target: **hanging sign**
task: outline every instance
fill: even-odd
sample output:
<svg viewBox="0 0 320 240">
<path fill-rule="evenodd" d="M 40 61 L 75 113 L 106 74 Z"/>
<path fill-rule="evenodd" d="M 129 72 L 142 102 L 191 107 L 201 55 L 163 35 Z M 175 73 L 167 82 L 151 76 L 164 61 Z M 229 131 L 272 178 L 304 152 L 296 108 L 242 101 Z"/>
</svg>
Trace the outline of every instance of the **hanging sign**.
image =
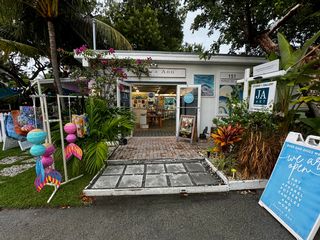
<svg viewBox="0 0 320 240">
<path fill-rule="evenodd" d="M 262 64 L 261 64 L 257 66 L 253 67 L 253 77 L 259 76 L 270 73 L 279 71 L 279 59 L 276 60 Z"/>
<path fill-rule="evenodd" d="M 276 88 L 276 81 L 264 83 L 257 84 L 253 84 L 251 85 L 251 89 L 249 105 L 249 111 L 267 111 L 271 112 L 273 108 L 275 96 Z"/>
<path fill-rule="evenodd" d="M 309 240 L 313 239 L 320 225 L 320 145 L 319 143 L 320 137 L 314 136 L 309 136 L 305 142 L 300 133 L 290 132 L 287 137 L 271 176 L 259 202 L 260 205 L 268 211 L 298 239 Z"/>
</svg>

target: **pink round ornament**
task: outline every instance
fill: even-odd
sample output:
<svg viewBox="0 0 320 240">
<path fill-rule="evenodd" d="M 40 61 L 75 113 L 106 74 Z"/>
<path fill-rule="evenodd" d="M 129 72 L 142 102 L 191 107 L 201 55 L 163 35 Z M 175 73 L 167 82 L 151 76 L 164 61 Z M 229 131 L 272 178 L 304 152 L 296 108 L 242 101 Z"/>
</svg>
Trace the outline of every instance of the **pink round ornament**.
<svg viewBox="0 0 320 240">
<path fill-rule="evenodd" d="M 44 154 L 42 155 L 48 157 L 54 153 L 55 151 L 56 150 L 54 145 L 49 143 L 44 143 L 46 144 L 42 144 L 46 147 L 46 150 Z"/>
<path fill-rule="evenodd" d="M 54 160 L 53 159 L 51 156 L 43 156 L 41 157 L 41 161 L 42 163 L 44 168 L 46 168 L 52 165 Z"/>
<path fill-rule="evenodd" d="M 69 134 L 72 134 L 76 132 L 76 125 L 73 123 L 67 123 L 66 125 L 65 123 L 64 130 L 65 132 Z"/>
<path fill-rule="evenodd" d="M 68 134 L 65 139 L 67 139 L 65 140 L 69 143 L 74 143 L 76 141 L 77 137 L 75 134 Z"/>
</svg>

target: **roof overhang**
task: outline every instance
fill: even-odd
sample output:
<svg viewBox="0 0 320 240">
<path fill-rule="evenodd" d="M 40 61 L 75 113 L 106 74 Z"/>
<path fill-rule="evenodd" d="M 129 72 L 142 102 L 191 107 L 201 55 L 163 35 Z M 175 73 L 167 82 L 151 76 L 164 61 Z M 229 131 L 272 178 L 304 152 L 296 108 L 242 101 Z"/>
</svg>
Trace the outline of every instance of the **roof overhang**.
<svg viewBox="0 0 320 240">
<path fill-rule="evenodd" d="M 212 56 L 210 59 L 201 59 L 199 55 L 194 53 L 176 52 L 145 51 L 126 51 L 118 50 L 114 55 L 116 58 L 121 59 L 129 58 L 136 59 L 146 59 L 150 57 L 154 63 L 161 63 L 190 64 L 213 65 L 242 65 L 251 66 L 267 62 L 265 58 L 261 57 L 233 55 L 220 54 Z M 90 56 L 85 56 L 82 54 L 75 54 L 75 59 L 76 59 L 82 62 L 83 66 L 89 66 L 88 61 L 88 57 L 90 60 Z M 101 59 L 109 59 L 113 57 L 112 55 L 108 54 L 103 54 L 106 52 L 101 50 L 95 50 L 96 54 L 101 54 Z"/>
</svg>

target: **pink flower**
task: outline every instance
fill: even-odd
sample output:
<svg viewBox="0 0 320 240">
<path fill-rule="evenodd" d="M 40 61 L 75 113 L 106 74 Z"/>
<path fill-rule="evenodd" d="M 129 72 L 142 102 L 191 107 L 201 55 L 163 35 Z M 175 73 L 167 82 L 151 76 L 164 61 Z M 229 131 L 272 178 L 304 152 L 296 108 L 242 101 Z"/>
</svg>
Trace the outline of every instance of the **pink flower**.
<svg viewBox="0 0 320 240">
<path fill-rule="evenodd" d="M 138 65 L 142 64 L 142 60 L 141 59 L 137 59 L 136 61 L 136 65 L 137 63 Z"/>
<path fill-rule="evenodd" d="M 83 45 L 80 47 L 75 49 L 76 54 L 80 54 L 87 50 L 87 45 Z"/>
<path fill-rule="evenodd" d="M 108 64 L 108 60 L 101 60 L 101 63 L 104 65 Z"/>
<path fill-rule="evenodd" d="M 111 54 L 115 53 L 115 50 L 113 48 L 109 48 L 108 53 Z"/>
</svg>

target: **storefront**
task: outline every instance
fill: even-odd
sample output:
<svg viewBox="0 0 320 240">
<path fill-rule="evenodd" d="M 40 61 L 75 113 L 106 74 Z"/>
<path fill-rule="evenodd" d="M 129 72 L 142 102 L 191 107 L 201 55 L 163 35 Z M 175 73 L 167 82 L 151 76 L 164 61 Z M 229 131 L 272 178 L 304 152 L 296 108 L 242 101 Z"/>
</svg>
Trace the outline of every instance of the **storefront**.
<svg viewBox="0 0 320 240">
<path fill-rule="evenodd" d="M 212 119 L 219 116 L 227 116 L 226 100 L 232 91 L 237 79 L 242 79 L 246 68 L 266 62 L 265 58 L 256 57 L 225 55 L 217 55 L 208 60 L 200 59 L 197 54 L 187 53 L 182 53 L 143 51 L 117 51 L 116 56 L 119 58 L 145 59 L 151 56 L 153 64 L 149 70 L 149 76 L 143 76 L 140 78 L 129 72 L 126 81 L 118 81 L 117 93 L 118 106 L 131 107 L 136 117 L 136 127 L 134 135 L 139 136 L 155 136 L 178 135 L 179 124 L 181 115 L 192 115 L 196 117 L 196 124 L 197 136 L 206 128 L 210 129 L 212 125 Z M 85 59 L 82 59 L 85 66 Z"/>
</svg>

